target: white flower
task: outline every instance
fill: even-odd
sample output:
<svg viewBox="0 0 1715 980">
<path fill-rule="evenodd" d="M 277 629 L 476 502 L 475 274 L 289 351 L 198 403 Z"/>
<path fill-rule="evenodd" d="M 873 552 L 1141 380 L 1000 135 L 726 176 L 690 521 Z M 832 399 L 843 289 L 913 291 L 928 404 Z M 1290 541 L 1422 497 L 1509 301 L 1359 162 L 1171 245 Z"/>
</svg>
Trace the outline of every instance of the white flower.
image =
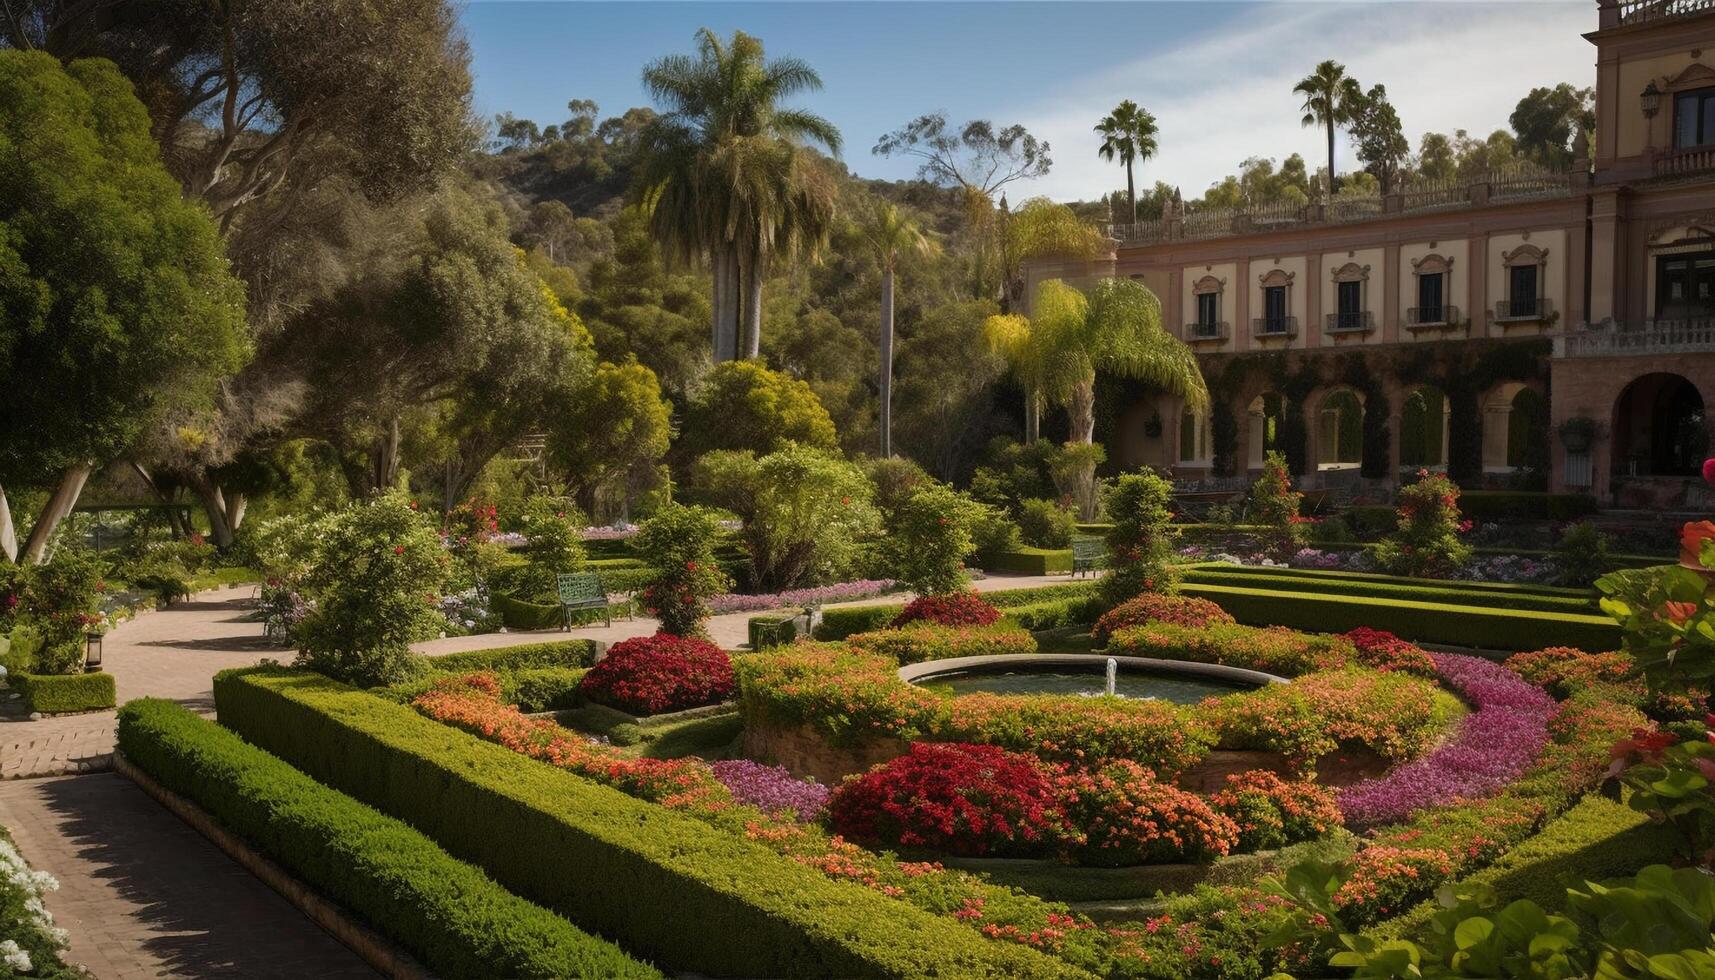
<svg viewBox="0 0 1715 980">
<path fill-rule="evenodd" d="M 20 948 L 14 940 L 0 941 L 0 961 L 3 961 L 16 972 L 27 973 L 33 969 L 33 964 L 28 953 Z"/>
</svg>

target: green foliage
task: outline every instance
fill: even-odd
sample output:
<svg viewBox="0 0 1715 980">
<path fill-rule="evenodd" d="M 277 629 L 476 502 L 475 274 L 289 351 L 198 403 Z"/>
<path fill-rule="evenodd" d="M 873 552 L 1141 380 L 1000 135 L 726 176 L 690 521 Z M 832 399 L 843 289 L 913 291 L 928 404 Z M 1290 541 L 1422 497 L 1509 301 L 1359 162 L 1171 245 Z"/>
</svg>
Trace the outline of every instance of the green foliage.
<svg viewBox="0 0 1715 980">
<path fill-rule="evenodd" d="M 1445 476 L 1420 470 L 1417 482 L 1399 490 L 1397 504 L 1398 521 L 1396 531 L 1373 548 L 1373 556 L 1379 565 L 1397 574 L 1417 577 L 1452 578 L 1469 558 L 1470 549 L 1459 540 L 1461 518 L 1458 502 L 1461 490 Z"/>
<path fill-rule="evenodd" d="M 303 581 L 316 606 L 299 627 L 299 664 L 365 686 L 394 683 L 412 671 L 409 643 L 436 635 L 443 618 L 435 605 L 451 566 L 437 533 L 401 493 L 394 492 L 352 506 L 332 517 L 318 542 Z"/>
<path fill-rule="evenodd" d="M 1589 586 L 1608 571 L 1611 563 L 1609 552 L 1609 538 L 1590 522 L 1579 522 L 1565 529 L 1553 548 L 1553 559 L 1557 572 L 1557 582 L 1567 586 Z"/>
<path fill-rule="evenodd" d="M 1294 490 L 1283 453 L 1270 450 L 1266 455 L 1262 474 L 1252 486 L 1249 497 L 1250 520 L 1264 529 L 1259 535 L 1264 550 L 1277 560 L 1289 559 L 1302 546 L 1304 538 L 1303 529 L 1298 519 L 1303 494 Z"/>
<path fill-rule="evenodd" d="M 1715 585 L 1709 572 L 1696 569 L 1715 569 L 1715 524 L 1705 521 L 1686 524 L 1682 530 L 1680 565 L 1614 572 L 1597 581 L 1601 609 L 1620 625 L 1624 636 L 1623 651 L 1630 654 L 1652 691 L 1682 692 L 1692 687 L 1708 688 L 1715 675 Z"/>
<path fill-rule="evenodd" d="M 1172 553 L 1169 531 L 1172 484 L 1165 479 L 1151 472 L 1124 474 L 1113 481 L 1106 494 L 1106 511 L 1114 526 L 1106 536 L 1112 570 L 1102 583 L 1103 594 L 1113 606 L 1146 591 L 1171 591 L 1174 583 L 1168 562 Z"/>
<path fill-rule="evenodd" d="M 582 530 L 585 524 L 584 516 L 571 501 L 538 495 L 528 500 L 517 527 L 527 538 L 523 553 L 529 564 L 506 578 L 514 597 L 530 602 L 553 604 L 557 602 L 557 576 L 584 571 L 586 556 L 582 540 Z"/>
<path fill-rule="evenodd" d="M 216 227 L 202 206 L 186 198 L 161 163 L 147 111 L 113 63 L 89 58 L 64 67 L 46 52 L 0 50 L 0 156 L 9 162 L 0 175 L 0 340 L 0 430 L 9 434 L 0 450 L 0 469 L 12 476 L 46 477 L 68 467 L 113 460 L 152 425 L 180 419 L 194 439 L 188 416 L 210 405 L 217 380 L 235 371 L 247 358 L 243 286 L 230 274 Z"/>
<path fill-rule="evenodd" d="M 1042 440 L 1026 445 L 1004 437 L 998 437 L 989 443 L 985 451 L 986 462 L 975 469 L 971 477 L 969 493 L 980 501 L 1014 513 L 1026 499 L 1041 499 L 1053 496 L 1055 490 L 1048 471 L 1048 460 L 1057 448 L 1050 442 Z"/>
<path fill-rule="evenodd" d="M 737 515 L 744 525 L 739 533 L 751 561 L 751 585 L 763 591 L 779 591 L 816 583 L 838 581 L 857 570 L 860 546 L 876 535 L 880 520 L 871 501 L 872 486 L 860 467 L 833 454 L 798 444 L 787 444 L 760 458 L 750 451 L 712 451 L 696 463 L 693 482 L 710 501 Z"/>
<path fill-rule="evenodd" d="M 1041 549 L 1018 545 L 1001 551 L 984 551 L 981 556 L 981 562 L 985 571 L 1029 575 L 1045 575 L 1071 572 L 1073 568 L 1073 553 L 1070 548 L 1054 549 Z"/>
<path fill-rule="evenodd" d="M 709 598 L 725 591 L 731 582 L 714 557 L 714 544 L 718 529 L 716 513 L 706 508 L 670 504 L 659 509 L 641 525 L 629 545 L 650 567 L 654 575 L 640 596 L 646 610 L 660 620 L 662 631 L 681 636 L 698 635 L 710 613 Z"/>
<path fill-rule="evenodd" d="M 920 596 L 948 594 L 963 589 L 968 579 L 962 559 L 974 550 L 973 532 L 984 516 L 983 507 L 966 496 L 941 484 L 929 484 L 921 487 L 897 508 L 883 544 L 885 559 L 894 577 Z"/>
<path fill-rule="evenodd" d="M 12 586 L 18 601 L 12 611 L 14 622 L 29 628 L 35 642 L 29 667 L 38 674 L 72 674 L 82 670 L 86 634 L 104 623 L 99 613 L 100 592 L 104 585 L 101 562 L 94 553 L 85 548 L 68 543 L 56 548 L 49 563 L 17 568 Z"/>
<path fill-rule="evenodd" d="M 466 651 L 436 656 L 430 660 L 435 669 L 449 672 L 510 671 L 546 668 L 586 667 L 594 665 L 595 641 L 574 639 Z"/>
<path fill-rule="evenodd" d="M 824 610 L 822 623 L 816 634 L 817 640 L 833 640 L 842 639 L 852 634 L 883 629 L 904 610 L 903 604 L 834 607 Z M 983 600 L 1007 613 L 1015 609 L 1033 608 L 1066 600 L 1082 602 L 1094 600 L 1096 589 L 1092 583 L 1068 583 L 1034 588 L 989 591 L 981 594 Z"/>
<path fill-rule="evenodd" d="M 1503 610 L 1523 610 L 1590 615 L 1598 611 L 1593 597 L 1573 590 L 1520 584 L 1409 578 L 1378 574 L 1261 566 L 1209 564 L 1189 567 L 1181 573 L 1181 583 L 1187 585 L 1218 585 L 1416 601 L 1430 601 Z"/>
<path fill-rule="evenodd" d="M 852 649 L 888 657 L 901 665 L 935 660 L 975 656 L 1027 655 L 1037 652 L 1037 643 L 1030 633 L 1013 626 L 959 627 L 934 624 L 914 624 L 899 628 L 851 635 L 847 640 Z"/>
<path fill-rule="evenodd" d="M 20 694 L 31 711 L 52 714 L 90 711 L 113 708 L 116 701 L 116 689 L 113 675 L 102 672 L 40 675 L 27 673 L 11 674 L 8 679 L 12 688 Z"/>
<path fill-rule="evenodd" d="M 833 421 L 807 383 L 755 361 L 725 361 L 707 375 L 699 392 L 687 408 L 682 451 L 691 459 L 713 450 L 747 450 L 763 455 L 789 441 L 832 452 L 838 445 Z"/>
<path fill-rule="evenodd" d="M 662 394 L 655 372 L 631 358 L 620 364 L 600 363 L 588 383 L 572 388 L 564 404 L 549 416 L 546 449 L 549 462 L 566 478 L 581 506 L 593 514 L 615 503 L 624 504 L 635 493 L 652 485 L 659 479 L 658 464 L 667 452 L 672 433 L 671 407 Z"/>
<path fill-rule="evenodd" d="M 539 978 L 575 976 L 659 977 L 659 972 L 634 959 L 612 943 L 581 930 L 562 917 L 509 893 L 472 865 L 454 858 L 417 830 L 316 781 L 223 728 L 167 700 L 145 699 L 129 702 L 119 717 L 119 746 L 127 759 L 172 791 L 187 797 L 239 836 L 406 947 L 440 976 L 476 978 L 497 975 Z"/>
<path fill-rule="evenodd" d="M 631 797 L 426 718 L 414 711 L 312 675 L 250 670 L 217 675 L 214 694 L 223 724 L 319 781 L 410 823 L 455 856 L 473 862 L 514 893 L 543 904 L 667 968 L 711 975 L 802 977 L 995 976 L 1077 976 L 1078 971 L 1031 949 L 990 941 L 961 924 L 823 875 L 737 833 L 715 832 L 697 818 Z"/>
</svg>

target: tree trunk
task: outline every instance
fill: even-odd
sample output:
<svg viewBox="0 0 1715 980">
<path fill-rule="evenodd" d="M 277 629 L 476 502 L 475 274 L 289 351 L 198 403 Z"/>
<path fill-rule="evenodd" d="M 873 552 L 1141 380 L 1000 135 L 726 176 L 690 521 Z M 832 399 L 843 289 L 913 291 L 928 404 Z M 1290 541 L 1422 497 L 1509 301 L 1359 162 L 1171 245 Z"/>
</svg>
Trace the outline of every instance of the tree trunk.
<svg viewBox="0 0 1715 980">
<path fill-rule="evenodd" d="M 736 248 L 729 242 L 724 252 L 723 279 L 725 283 L 722 300 L 722 360 L 733 360 L 739 356 L 741 292 L 740 263 Z"/>
<path fill-rule="evenodd" d="M 1033 390 L 1027 390 L 1025 394 L 1025 416 L 1024 427 L 1026 444 L 1032 444 L 1040 439 L 1040 426 L 1042 405 L 1040 395 Z"/>
<path fill-rule="evenodd" d="M 1070 431 L 1068 441 L 1087 445 L 1093 443 L 1094 413 L 1094 387 L 1095 379 L 1093 375 L 1081 380 L 1072 389 L 1068 407 L 1070 419 Z"/>
<path fill-rule="evenodd" d="M 1335 146 L 1336 134 L 1334 121 L 1330 119 L 1327 126 L 1328 148 L 1328 202 L 1331 203 L 1335 195 Z"/>
<path fill-rule="evenodd" d="M 728 300 L 731 290 L 728 272 L 730 253 L 724 249 L 717 249 L 712 258 L 711 269 L 713 286 L 712 293 L 712 357 L 716 364 L 732 359 L 728 342 L 728 322 L 727 318 Z"/>
<path fill-rule="evenodd" d="M 889 268 L 884 270 L 882 281 L 880 332 L 880 417 L 879 421 L 880 437 L 880 454 L 882 458 L 891 457 L 891 405 L 893 362 L 894 324 L 894 271 Z"/>
<path fill-rule="evenodd" d="M 234 538 L 228 515 L 228 503 L 221 488 L 204 476 L 200 474 L 192 480 L 192 487 L 202 501 L 210 526 L 211 536 L 216 547 L 223 551 L 231 547 Z"/>
<path fill-rule="evenodd" d="M 3 486 L 0 486 L 0 555 L 6 562 L 15 562 L 17 558 L 17 546 L 16 531 L 13 521 L 8 500 Z"/>
<path fill-rule="evenodd" d="M 764 269 L 764 259 L 759 250 L 752 257 L 745 270 L 742 320 L 744 344 L 740 357 L 757 358 L 760 352 L 760 336 L 762 325 L 762 300 Z"/>
<path fill-rule="evenodd" d="M 1132 162 L 1128 160 L 1126 165 L 1127 175 L 1129 222 L 1135 224 L 1137 220 L 1137 215 L 1133 166 Z"/>
<path fill-rule="evenodd" d="M 240 530 L 247 512 L 248 500 L 247 494 L 242 491 L 234 491 L 227 494 L 227 511 L 226 518 L 229 529 L 234 535 Z"/>
<path fill-rule="evenodd" d="M 374 450 L 374 462 L 372 476 L 375 491 L 384 491 L 391 488 L 397 480 L 400 462 L 399 457 L 400 444 L 402 439 L 399 421 L 396 416 L 390 420 L 387 431 L 380 437 Z"/>
<path fill-rule="evenodd" d="M 81 464 L 64 470 L 60 481 L 34 524 L 21 552 L 20 564 L 42 564 L 50 558 L 48 545 L 59 525 L 72 511 L 93 468 L 91 464 Z"/>
</svg>

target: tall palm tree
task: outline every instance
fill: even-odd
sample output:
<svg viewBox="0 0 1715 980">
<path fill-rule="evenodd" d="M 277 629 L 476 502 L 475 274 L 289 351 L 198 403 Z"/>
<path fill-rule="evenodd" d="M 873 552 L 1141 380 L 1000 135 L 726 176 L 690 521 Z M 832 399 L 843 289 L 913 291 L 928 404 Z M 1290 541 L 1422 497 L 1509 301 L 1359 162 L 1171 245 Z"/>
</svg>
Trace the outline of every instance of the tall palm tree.
<svg viewBox="0 0 1715 980">
<path fill-rule="evenodd" d="M 1200 411 L 1209 405 L 1208 390 L 1191 348 L 1162 329 L 1160 300 L 1146 287 L 1130 279 L 1104 278 L 1086 293 L 1058 279 L 1042 282 L 1035 298 L 1035 317 L 1027 326 L 1028 339 L 1023 341 L 1024 381 L 1046 400 L 1067 407 L 1071 424 L 1069 444 L 1093 445 L 1095 386 L 1098 373 L 1135 379 L 1183 399 L 1190 408 Z M 991 342 L 1017 332 L 1019 325 L 1008 316 L 989 320 Z M 1093 488 L 1094 456 L 1090 456 L 1076 484 Z M 1080 501 L 1086 520 L 1094 516 L 1093 493 Z"/>
<path fill-rule="evenodd" d="M 876 255 L 882 270 L 879 346 L 880 350 L 879 382 L 880 394 L 880 454 L 884 459 L 891 456 L 891 405 L 893 360 L 895 275 L 899 258 L 908 252 L 927 256 L 937 249 L 916 222 L 889 202 L 878 200 L 860 226 L 860 232 Z"/>
<path fill-rule="evenodd" d="M 1294 87 L 1294 92 L 1304 97 L 1302 124 L 1306 128 L 1320 125 L 1326 127 L 1328 155 L 1327 187 L 1328 199 L 1332 200 L 1335 190 L 1335 144 L 1337 128 L 1355 122 L 1363 104 L 1363 94 L 1358 82 L 1346 74 L 1344 65 L 1330 59 L 1321 63 Z"/>
<path fill-rule="evenodd" d="M 761 40 L 738 31 L 725 43 L 706 27 L 697 31 L 695 55 L 669 55 L 648 65 L 642 74 L 646 88 L 666 109 L 644 133 L 637 183 L 639 197 L 651 211 L 651 229 L 670 254 L 686 260 L 708 260 L 713 273 L 713 345 L 716 361 L 755 355 L 760 343 L 762 284 L 769 262 L 780 249 L 797 250 L 824 242 L 832 221 L 832 182 L 803 147 L 814 143 L 837 155 L 841 145 L 840 133 L 827 119 L 805 110 L 782 108 L 779 103 L 796 94 L 821 88 L 821 78 L 799 58 L 766 59 Z"/>
<path fill-rule="evenodd" d="M 1134 164 L 1140 164 L 1157 154 L 1157 123 L 1152 114 L 1127 98 L 1093 128 L 1104 137 L 1098 152 L 1102 159 L 1112 161 L 1117 157 L 1126 168 L 1129 221 L 1135 223 L 1137 218 L 1134 176 Z"/>
</svg>

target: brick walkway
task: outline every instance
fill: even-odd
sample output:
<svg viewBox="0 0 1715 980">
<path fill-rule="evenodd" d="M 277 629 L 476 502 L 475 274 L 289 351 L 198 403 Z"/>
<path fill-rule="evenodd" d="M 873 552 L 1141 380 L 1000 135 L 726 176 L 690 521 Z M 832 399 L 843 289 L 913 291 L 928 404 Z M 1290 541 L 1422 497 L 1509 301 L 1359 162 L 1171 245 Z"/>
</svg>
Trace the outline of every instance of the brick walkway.
<svg viewBox="0 0 1715 980">
<path fill-rule="evenodd" d="M 47 897 L 57 925 L 70 932 L 69 960 L 87 966 L 100 980 L 128 980 L 163 976 L 281 978 L 377 976 L 359 958 L 129 781 L 113 773 L 0 782 L 0 824 L 8 828 L 31 867 L 55 875 L 61 888 Z"/>
</svg>

